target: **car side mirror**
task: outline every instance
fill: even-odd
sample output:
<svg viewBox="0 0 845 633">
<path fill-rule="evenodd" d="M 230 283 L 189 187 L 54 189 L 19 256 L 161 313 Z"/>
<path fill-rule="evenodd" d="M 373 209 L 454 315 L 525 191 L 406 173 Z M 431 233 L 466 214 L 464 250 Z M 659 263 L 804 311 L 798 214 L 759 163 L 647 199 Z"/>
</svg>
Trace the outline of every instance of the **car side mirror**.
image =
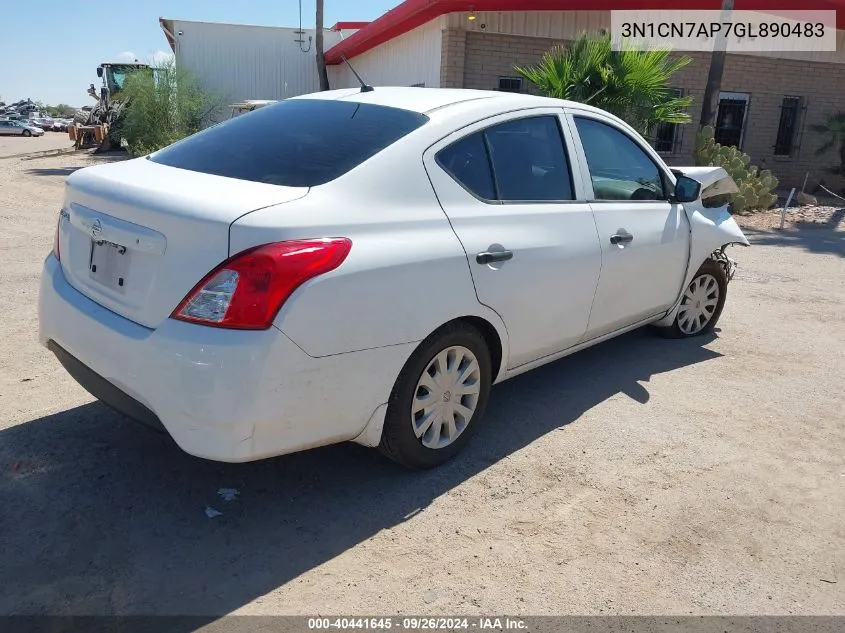
<svg viewBox="0 0 845 633">
<path fill-rule="evenodd" d="M 693 202 L 698 199 L 701 191 L 701 187 L 700 183 L 693 179 L 685 176 L 679 176 L 676 182 L 674 196 L 674 202 L 684 203 Z"/>
</svg>

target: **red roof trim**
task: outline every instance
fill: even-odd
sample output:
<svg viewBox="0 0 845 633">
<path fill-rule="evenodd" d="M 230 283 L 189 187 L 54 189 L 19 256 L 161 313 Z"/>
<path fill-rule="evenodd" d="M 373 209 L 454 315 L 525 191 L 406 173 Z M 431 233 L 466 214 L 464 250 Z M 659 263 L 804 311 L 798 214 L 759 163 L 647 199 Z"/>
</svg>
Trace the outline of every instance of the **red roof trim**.
<svg viewBox="0 0 845 633">
<path fill-rule="evenodd" d="M 370 24 L 370 22 L 358 21 L 359 22 L 351 21 L 346 21 L 344 22 L 338 22 L 331 27 L 330 30 L 335 31 L 346 30 L 361 29 L 365 27 Z"/>
<path fill-rule="evenodd" d="M 442 15 L 455 12 L 518 11 L 545 11 L 590 10 L 595 11 L 649 9 L 707 9 L 718 10 L 721 6 L 721 0 L 406 0 L 393 9 L 329 49 L 325 54 L 326 64 L 340 64 L 342 54 L 349 58 L 359 55 Z M 837 10 L 837 28 L 845 30 L 845 0 L 735 0 L 735 10 Z"/>
</svg>

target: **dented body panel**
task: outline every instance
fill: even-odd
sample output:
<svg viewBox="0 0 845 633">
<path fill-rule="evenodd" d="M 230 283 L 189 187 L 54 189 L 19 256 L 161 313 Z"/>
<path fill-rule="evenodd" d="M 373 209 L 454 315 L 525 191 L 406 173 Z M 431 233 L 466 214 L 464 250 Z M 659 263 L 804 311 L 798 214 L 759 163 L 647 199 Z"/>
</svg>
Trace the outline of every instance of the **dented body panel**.
<svg viewBox="0 0 845 633">
<path fill-rule="evenodd" d="M 700 267 L 713 253 L 723 252 L 725 247 L 732 245 L 751 246 L 726 205 L 715 208 L 707 208 L 700 197 L 696 202 L 683 204 L 690 223 L 691 240 L 689 264 L 683 285 L 675 305 L 663 318 L 654 324 L 661 326 L 669 326 L 673 323 L 683 293 Z M 699 182 L 710 196 L 722 195 L 734 193 L 738 190 L 736 184 L 722 167 L 681 167 L 673 170 Z M 726 256 L 718 258 L 728 265 L 728 278 L 732 277 L 735 263 Z"/>
<path fill-rule="evenodd" d="M 737 185 L 728 174 L 724 168 L 712 166 L 692 166 L 690 167 L 678 167 L 672 168 L 673 173 L 684 175 L 700 183 L 703 191 L 707 189 L 714 191 L 716 189 L 709 189 L 718 186 L 718 194 L 735 193 L 739 190 Z"/>
</svg>

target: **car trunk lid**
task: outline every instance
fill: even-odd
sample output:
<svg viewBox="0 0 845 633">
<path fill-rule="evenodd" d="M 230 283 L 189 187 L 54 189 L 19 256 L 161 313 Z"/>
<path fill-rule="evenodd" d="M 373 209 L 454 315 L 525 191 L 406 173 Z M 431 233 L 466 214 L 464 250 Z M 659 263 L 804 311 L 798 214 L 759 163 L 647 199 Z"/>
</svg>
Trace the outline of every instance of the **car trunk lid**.
<svg viewBox="0 0 845 633">
<path fill-rule="evenodd" d="M 202 277 L 229 256 L 229 227 L 239 217 L 254 210 L 295 200 L 307 194 L 309 188 L 280 186 L 209 175 L 158 164 L 144 158 L 80 170 L 68 178 L 59 236 L 62 269 L 70 284 L 83 294 L 112 311 L 149 328 L 157 327 Z"/>
</svg>

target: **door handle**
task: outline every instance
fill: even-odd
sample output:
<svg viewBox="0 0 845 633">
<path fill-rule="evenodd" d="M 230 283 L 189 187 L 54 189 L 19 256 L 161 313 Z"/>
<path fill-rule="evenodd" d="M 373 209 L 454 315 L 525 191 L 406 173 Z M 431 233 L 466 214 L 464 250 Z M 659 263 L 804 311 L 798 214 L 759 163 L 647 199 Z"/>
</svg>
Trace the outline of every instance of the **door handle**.
<svg viewBox="0 0 845 633">
<path fill-rule="evenodd" d="M 494 262 L 501 262 L 509 260 L 513 258 L 513 252 L 508 250 L 502 250 L 504 251 L 484 252 L 478 253 L 476 256 L 476 263 L 484 265 Z"/>
<path fill-rule="evenodd" d="M 635 236 L 625 233 L 627 234 L 615 234 L 610 237 L 610 243 L 614 245 L 626 244 L 632 242 Z"/>
</svg>

